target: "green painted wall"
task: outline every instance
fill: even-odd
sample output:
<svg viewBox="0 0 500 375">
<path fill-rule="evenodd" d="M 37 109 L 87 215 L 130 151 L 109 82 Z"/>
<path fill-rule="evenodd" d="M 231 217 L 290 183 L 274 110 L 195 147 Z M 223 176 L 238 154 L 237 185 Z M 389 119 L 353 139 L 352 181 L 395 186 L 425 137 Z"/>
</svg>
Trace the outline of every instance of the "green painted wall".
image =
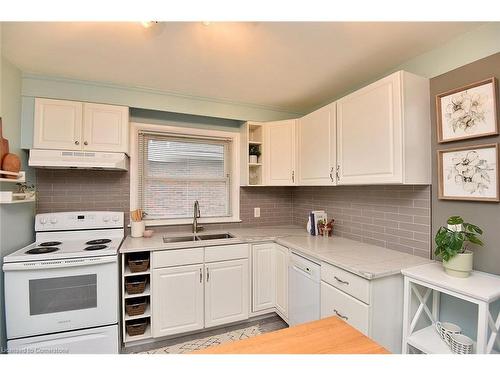
<svg viewBox="0 0 500 375">
<path fill-rule="evenodd" d="M 143 88 L 119 86 L 111 84 L 41 76 L 27 74 L 23 74 L 22 95 L 28 97 L 45 97 L 113 104 L 145 109 L 230 119 L 247 121 L 246 120 L 262 121 L 284 119 L 297 117 L 297 113 L 291 112 L 269 107 L 216 99 L 176 94 L 164 91 Z"/>
<path fill-rule="evenodd" d="M 20 145 L 21 85 L 21 72 L 8 61 L 0 57 L 1 65 L 1 78 L 0 83 L 1 101 L 1 115 L 3 122 L 3 136 L 9 140 L 9 144 L 10 152 L 15 153 L 21 157 L 23 162 L 23 170 L 27 170 L 27 156 L 25 151 L 21 150 Z M 35 207 L 34 203 L 25 203 L 27 204 L 4 205 L 0 204 L 0 269 L 1 269 L 3 257 L 8 254 L 32 242 L 33 242 L 33 230 L 34 214 Z M 5 331 L 3 295 L 3 272 L 0 271 L 0 353 L 5 346 Z M 15 188 L 15 184 L 9 183 L 0 183 L 0 190 L 11 190 Z M 29 173 L 28 181 L 33 175 Z"/>
</svg>

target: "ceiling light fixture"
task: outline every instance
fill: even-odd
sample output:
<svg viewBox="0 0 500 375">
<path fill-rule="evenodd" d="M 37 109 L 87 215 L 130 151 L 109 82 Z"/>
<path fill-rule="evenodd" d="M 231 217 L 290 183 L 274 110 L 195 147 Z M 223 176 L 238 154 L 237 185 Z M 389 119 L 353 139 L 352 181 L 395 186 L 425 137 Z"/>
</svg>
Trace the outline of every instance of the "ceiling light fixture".
<svg viewBox="0 0 500 375">
<path fill-rule="evenodd" d="M 157 21 L 149 21 L 145 22 L 140 22 L 141 24 L 144 28 L 148 29 L 154 26 L 160 22 Z"/>
</svg>

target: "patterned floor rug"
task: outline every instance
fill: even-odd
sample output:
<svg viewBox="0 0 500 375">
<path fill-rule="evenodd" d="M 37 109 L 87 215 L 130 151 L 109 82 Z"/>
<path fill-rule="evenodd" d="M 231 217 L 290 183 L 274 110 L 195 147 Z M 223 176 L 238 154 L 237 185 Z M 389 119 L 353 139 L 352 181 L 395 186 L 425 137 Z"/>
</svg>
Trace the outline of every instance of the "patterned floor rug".
<svg viewBox="0 0 500 375">
<path fill-rule="evenodd" d="M 152 350 L 145 351 L 139 353 L 146 354 L 181 354 L 203 349 L 229 342 L 236 341 L 259 335 L 263 333 L 259 324 L 245 328 L 239 329 L 232 331 L 199 339 L 189 341 L 169 346 L 166 346 Z"/>
</svg>

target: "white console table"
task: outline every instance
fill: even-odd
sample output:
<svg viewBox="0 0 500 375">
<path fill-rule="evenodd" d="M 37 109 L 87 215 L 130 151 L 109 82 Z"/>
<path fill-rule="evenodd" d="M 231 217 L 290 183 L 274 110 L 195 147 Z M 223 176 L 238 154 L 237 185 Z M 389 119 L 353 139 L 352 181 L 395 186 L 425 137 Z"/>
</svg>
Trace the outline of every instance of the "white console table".
<svg viewBox="0 0 500 375">
<path fill-rule="evenodd" d="M 402 353 L 408 353 L 411 346 L 424 353 L 433 354 L 445 354 L 452 353 L 450 349 L 442 340 L 435 329 L 434 324 L 439 321 L 440 301 L 440 294 L 444 293 L 472 303 L 478 305 L 477 330 L 477 339 L 474 346 L 474 353 L 493 353 L 496 340 L 500 338 L 500 312 L 495 319 L 490 310 L 490 305 L 500 298 L 500 277 L 491 274 L 475 271 L 467 278 L 458 278 L 452 277 L 445 273 L 441 263 L 436 262 L 401 270 L 404 277 L 404 304 Z M 421 317 L 426 315 L 433 324 L 424 328 L 416 329 Z M 414 312 L 412 302 L 415 298 L 418 306 Z M 428 300 L 432 297 L 432 303 Z"/>
</svg>

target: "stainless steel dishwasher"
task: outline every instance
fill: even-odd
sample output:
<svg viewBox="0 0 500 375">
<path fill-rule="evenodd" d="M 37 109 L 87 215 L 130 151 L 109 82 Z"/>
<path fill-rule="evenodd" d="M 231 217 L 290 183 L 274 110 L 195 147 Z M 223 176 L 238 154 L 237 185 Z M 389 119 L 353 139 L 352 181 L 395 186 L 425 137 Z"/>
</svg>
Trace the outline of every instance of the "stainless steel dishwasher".
<svg viewBox="0 0 500 375">
<path fill-rule="evenodd" d="M 289 322 L 291 326 L 320 319 L 320 265 L 292 252 L 289 267 Z"/>
</svg>

